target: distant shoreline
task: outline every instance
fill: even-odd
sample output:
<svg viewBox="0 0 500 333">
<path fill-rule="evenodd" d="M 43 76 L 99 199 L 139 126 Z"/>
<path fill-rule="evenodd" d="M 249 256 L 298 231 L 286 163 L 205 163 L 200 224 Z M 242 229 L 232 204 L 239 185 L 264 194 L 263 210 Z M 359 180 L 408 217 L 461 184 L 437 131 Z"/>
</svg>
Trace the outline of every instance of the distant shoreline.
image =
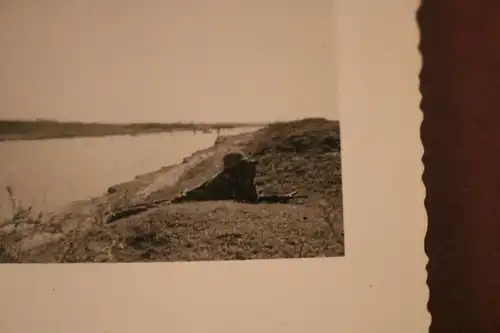
<svg viewBox="0 0 500 333">
<path fill-rule="evenodd" d="M 164 133 L 184 131 L 194 131 L 208 133 L 215 131 L 239 128 L 249 128 L 265 126 L 268 123 L 140 123 L 118 124 L 96 123 L 68 122 L 62 122 L 46 120 L 35 120 L 31 121 L 17 120 L 0 120 L 0 141 L 15 141 L 38 140 L 61 139 L 126 135 L 134 136 L 144 134 Z"/>
</svg>

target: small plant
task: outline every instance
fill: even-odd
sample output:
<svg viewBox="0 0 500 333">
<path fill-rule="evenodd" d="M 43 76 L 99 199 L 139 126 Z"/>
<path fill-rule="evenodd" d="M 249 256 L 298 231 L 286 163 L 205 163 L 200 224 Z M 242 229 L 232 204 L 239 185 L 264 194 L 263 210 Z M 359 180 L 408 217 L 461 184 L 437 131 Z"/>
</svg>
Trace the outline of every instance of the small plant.
<svg viewBox="0 0 500 333">
<path fill-rule="evenodd" d="M 31 205 L 26 207 L 22 203 L 20 200 L 15 197 L 14 192 L 11 186 L 6 186 L 6 190 L 11 206 L 11 216 L 0 223 L 0 262 L 5 263 L 5 262 L 12 263 L 21 261 L 23 254 L 19 245 L 19 230 L 22 229 L 24 233 L 30 232 L 32 237 L 42 224 L 43 217 L 43 213 L 34 213 Z"/>
<path fill-rule="evenodd" d="M 326 200 L 321 200 L 320 202 L 321 214 L 324 220 L 328 225 L 332 231 L 333 234 L 337 241 L 344 247 L 344 237 L 342 212 L 342 208 L 341 203 L 334 202 Z"/>
</svg>

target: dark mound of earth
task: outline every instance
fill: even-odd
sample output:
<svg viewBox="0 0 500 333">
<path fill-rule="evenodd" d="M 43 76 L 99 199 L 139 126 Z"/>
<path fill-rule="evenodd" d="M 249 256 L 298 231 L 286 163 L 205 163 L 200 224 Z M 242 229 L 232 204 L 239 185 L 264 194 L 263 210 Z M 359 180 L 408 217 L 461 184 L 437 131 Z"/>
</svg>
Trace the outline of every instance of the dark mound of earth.
<svg viewBox="0 0 500 333">
<path fill-rule="evenodd" d="M 258 161 L 256 184 L 263 192 L 284 193 L 296 190 L 301 194 L 309 196 L 308 202 L 323 198 L 340 202 L 342 191 L 341 161 L 340 154 L 341 147 L 339 122 L 318 118 L 313 118 L 290 122 L 274 124 L 257 131 L 254 141 L 247 147 L 246 152 Z"/>
</svg>

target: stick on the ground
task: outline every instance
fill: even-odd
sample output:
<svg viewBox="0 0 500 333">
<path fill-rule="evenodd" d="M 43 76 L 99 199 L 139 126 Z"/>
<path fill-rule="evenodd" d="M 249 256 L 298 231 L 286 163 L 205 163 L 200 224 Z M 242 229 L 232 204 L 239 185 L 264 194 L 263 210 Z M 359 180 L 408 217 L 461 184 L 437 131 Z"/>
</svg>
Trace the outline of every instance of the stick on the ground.
<svg viewBox="0 0 500 333">
<path fill-rule="evenodd" d="M 144 203 L 128 206 L 120 210 L 111 213 L 105 217 L 105 223 L 110 223 L 123 218 L 138 214 L 145 211 L 158 206 L 159 205 L 166 202 L 169 202 L 169 200 L 158 200 L 148 203 Z"/>
<path fill-rule="evenodd" d="M 299 196 L 295 194 L 299 191 L 293 191 L 293 192 L 283 195 L 263 195 L 259 196 L 258 201 L 258 202 L 275 203 L 288 203 L 290 200 L 298 198 L 307 198 L 307 196 Z"/>
</svg>

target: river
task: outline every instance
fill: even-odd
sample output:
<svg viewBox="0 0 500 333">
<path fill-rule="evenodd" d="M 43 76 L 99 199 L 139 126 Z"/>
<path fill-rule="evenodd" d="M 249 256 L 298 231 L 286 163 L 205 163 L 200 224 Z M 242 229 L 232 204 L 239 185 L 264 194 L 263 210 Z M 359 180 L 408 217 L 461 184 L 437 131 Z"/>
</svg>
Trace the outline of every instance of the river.
<svg viewBox="0 0 500 333">
<path fill-rule="evenodd" d="M 112 185 L 134 179 L 135 176 L 153 171 L 165 166 L 180 163 L 183 158 L 198 150 L 210 147 L 217 137 L 217 133 L 195 133 L 189 131 L 173 133 L 149 134 L 134 136 L 115 136 L 103 137 L 0 142 L 0 217 L 7 217 L 13 213 L 6 187 L 10 186 L 13 190 L 14 196 L 26 206 L 31 204 L 35 210 L 53 211 L 73 201 L 101 195 Z M 221 135 L 237 134 L 255 129 L 235 129 L 221 131 Z"/>
</svg>

